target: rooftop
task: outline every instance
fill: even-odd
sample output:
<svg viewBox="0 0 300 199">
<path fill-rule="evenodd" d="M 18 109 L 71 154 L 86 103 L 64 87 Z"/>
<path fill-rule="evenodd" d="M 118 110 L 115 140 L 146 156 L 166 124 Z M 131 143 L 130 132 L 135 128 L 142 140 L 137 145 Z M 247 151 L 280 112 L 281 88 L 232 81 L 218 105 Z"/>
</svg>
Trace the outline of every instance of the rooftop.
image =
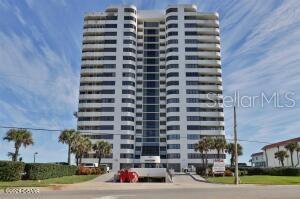
<svg viewBox="0 0 300 199">
<path fill-rule="evenodd" d="M 298 138 L 295 138 L 287 140 L 274 143 L 264 146 L 262 149 L 263 150 L 276 147 L 281 146 L 283 146 L 291 142 L 300 142 L 300 137 L 296 137 Z"/>
</svg>

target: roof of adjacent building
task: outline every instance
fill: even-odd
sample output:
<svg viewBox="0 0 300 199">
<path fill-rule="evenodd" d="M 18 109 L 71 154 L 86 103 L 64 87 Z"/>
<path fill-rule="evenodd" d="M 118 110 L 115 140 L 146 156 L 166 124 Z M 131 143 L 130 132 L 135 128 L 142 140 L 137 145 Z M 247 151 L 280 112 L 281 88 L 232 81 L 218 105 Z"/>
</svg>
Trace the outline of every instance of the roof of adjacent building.
<svg viewBox="0 0 300 199">
<path fill-rule="evenodd" d="M 300 137 L 296 137 L 298 138 L 295 138 L 287 140 L 274 143 L 267 145 L 262 148 L 262 150 L 268 149 L 280 146 L 283 146 L 289 143 L 294 142 L 300 142 Z"/>
<path fill-rule="evenodd" d="M 257 156 L 263 155 L 263 152 L 259 152 L 251 154 L 251 157 L 256 156 Z"/>
</svg>

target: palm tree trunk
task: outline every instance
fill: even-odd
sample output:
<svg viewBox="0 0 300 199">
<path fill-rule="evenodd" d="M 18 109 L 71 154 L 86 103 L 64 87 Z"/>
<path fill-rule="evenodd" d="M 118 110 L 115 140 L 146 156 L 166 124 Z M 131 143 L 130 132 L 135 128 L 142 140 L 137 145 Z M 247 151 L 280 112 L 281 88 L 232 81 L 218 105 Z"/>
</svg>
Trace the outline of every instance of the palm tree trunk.
<svg viewBox="0 0 300 199">
<path fill-rule="evenodd" d="M 219 160 L 220 158 L 220 150 L 217 150 L 217 156 Z"/>
<path fill-rule="evenodd" d="M 101 157 L 102 156 L 99 156 L 98 161 L 98 166 L 100 169 Z"/>
<path fill-rule="evenodd" d="M 71 146 L 69 143 L 68 148 L 68 163 L 70 166 L 71 162 Z"/>
<path fill-rule="evenodd" d="M 17 161 L 17 159 L 19 155 L 19 148 L 16 144 L 15 146 L 15 153 L 12 159 L 14 160 L 12 161 Z"/>
<path fill-rule="evenodd" d="M 297 165 L 296 165 L 297 167 L 300 163 L 299 156 L 299 152 L 297 150 Z"/>
<path fill-rule="evenodd" d="M 284 160 L 281 160 L 282 167 L 284 167 Z"/>
<path fill-rule="evenodd" d="M 291 151 L 290 150 L 291 160 L 292 167 L 294 167 L 293 156 L 293 152 Z"/>
<path fill-rule="evenodd" d="M 231 154 L 231 160 L 230 158 L 231 166 L 231 167 L 235 166 L 233 164 L 234 160 L 234 156 L 235 155 Z"/>
</svg>

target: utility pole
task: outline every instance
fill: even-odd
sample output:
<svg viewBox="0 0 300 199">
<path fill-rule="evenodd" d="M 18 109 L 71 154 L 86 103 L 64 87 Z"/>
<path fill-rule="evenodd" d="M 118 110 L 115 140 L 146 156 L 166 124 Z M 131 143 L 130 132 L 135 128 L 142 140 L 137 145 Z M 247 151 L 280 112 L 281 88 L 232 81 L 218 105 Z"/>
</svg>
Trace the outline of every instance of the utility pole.
<svg viewBox="0 0 300 199">
<path fill-rule="evenodd" d="M 236 126 L 237 128 L 236 119 L 236 108 L 234 105 L 234 145 L 235 151 L 234 149 L 235 155 L 235 184 L 238 185 L 239 183 L 238 168 L 238 153 L 237 149 L 238 151 L 237 142 L 237 133 Z"/>
<path fill-rule="evenodd" d="M 34 164 L 36 160 L 36 154 L 37 156 L 38 152 L 35 152 L 34 155 Z"/>
</svg>

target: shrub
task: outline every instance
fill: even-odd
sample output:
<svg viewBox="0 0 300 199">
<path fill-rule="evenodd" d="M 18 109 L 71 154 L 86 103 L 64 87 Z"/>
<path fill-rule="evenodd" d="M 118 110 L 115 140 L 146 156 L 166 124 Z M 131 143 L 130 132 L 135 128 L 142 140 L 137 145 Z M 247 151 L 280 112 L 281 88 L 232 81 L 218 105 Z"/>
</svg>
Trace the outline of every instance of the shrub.
<svg viewBox="0 0 300 199">
<path fill-rule="evenodd" d="M 25 174 L 24 179 L 33 180 L 40 180 L 44 179 L 60 177 L 67 176 L 75 175 L 76 173 L 77 168 L 76 166 L 62 165 L 57 164 L 37 163 L 31 163 L 25 165 L 25 170 L 26 176 Z"/>
<path fill-rule="evenodd" d="M 16 181 L 21 179 L 22 174 L 24 170 L 24 163 L 20 162 L 4 161 L 0 161 L 0 181 Z"/>
<path fill-rule="evenodd" d="M 247 167 L 242 167 L 244 168 L 239 168 L 239 174 L 242 175 L 264 175 L 281 176 L 300 176 L 300 168 L 265 168 Z M 234 168 L 230 167 L 232 168 L 228 168 L 230 171 L 234 172 Z"/>
<path fill-rule="evenodd" d="M 197 167 L 196 170 L 196 174 L 203 176 L 207 173 L 204 172 L 207 170 L 203 167 Z"/>
<path fill-rule="evenodd" d="M 77 175 L 97 175 L 104 174 L 106 172 L 106 168 L 102 166 L 99 167 L 101 168 L 95 167 L 90 168 L 81 166 L 77 169 L 76 174 Z"/>
<path fill-rule="evenodd" d="M 227 169 L 226 168 L 224 175 L 227 176 L 233 176 L 233 172 L 231 170 Z"/>
</svg>

